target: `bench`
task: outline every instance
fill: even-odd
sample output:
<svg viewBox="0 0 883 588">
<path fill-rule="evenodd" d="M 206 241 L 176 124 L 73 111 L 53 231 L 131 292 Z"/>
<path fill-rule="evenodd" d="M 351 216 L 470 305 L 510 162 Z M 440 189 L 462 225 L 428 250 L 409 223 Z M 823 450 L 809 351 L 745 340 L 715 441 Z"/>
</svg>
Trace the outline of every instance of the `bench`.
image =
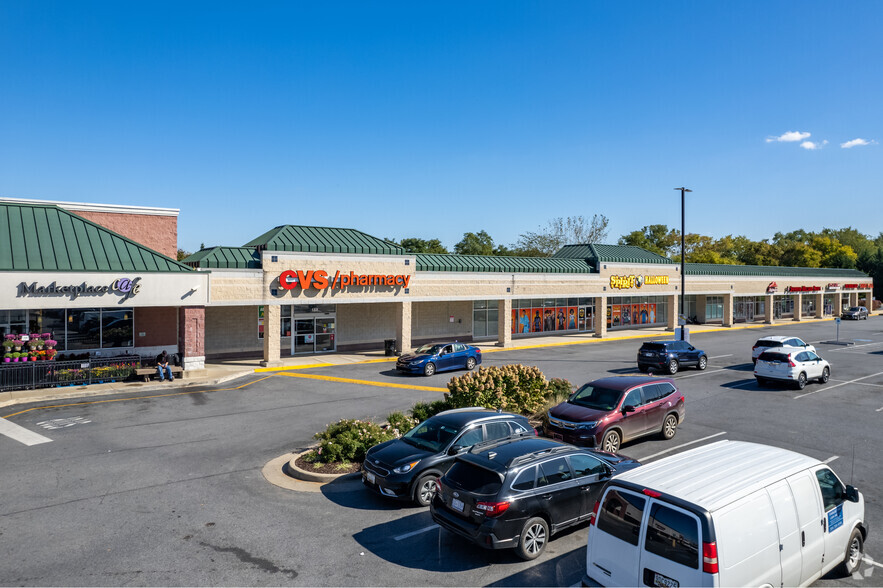
<svg viewBox="0 0 883 588">
<path fill-rule="evenodd" d="M 157 375 L 157 370 L 156 365 L 152 367 L 147 367 L 137 368 L 135 371 L 136 375 L 140 377 L 143 376 L 145 382 L 149 382 L 152 375 Z M 183 376 L 183 367 L 179 366 L 170 366 L 169 367 L 174 377 L 178 378 Z"/>
</svg>

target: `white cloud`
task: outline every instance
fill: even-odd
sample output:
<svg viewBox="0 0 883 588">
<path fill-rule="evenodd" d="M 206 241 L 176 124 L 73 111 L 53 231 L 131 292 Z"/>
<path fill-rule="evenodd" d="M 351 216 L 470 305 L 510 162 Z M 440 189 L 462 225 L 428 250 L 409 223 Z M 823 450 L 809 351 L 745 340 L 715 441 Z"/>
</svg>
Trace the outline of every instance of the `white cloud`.
<svg viewBox="0 0 883 588">
<path fill-rule="evenodd" d="M 820 149 L 829 142 L 825 140 L 819 143 L 810 141 L 803 141 L 800 145 L 801 148 L 808 150 L 816 150 Z"/>
<path fill-rule="evenodd" d="M 793 131 L 789 131 L 777 137 L 767 137 L 765 142 L 794 142 L 801 141 L 810 137 L 811 133 L 807 132 Z"/>
<path fill-rule="evenodd" d="M 857 138 L 840 144 L 840 148 L 847 149 L 857 146 L 865 146 L 874 144 L 878 143 L 874 140 L 869 141 L 861 138 Z"/>
</svg>

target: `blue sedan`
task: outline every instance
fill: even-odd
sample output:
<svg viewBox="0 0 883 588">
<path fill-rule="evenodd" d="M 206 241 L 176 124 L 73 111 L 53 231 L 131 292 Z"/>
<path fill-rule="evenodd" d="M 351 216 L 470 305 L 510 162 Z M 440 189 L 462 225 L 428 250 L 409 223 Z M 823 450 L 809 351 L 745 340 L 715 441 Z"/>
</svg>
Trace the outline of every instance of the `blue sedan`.
<svg viewBox="0 0 883 588">
<path fill-rule="evenodd" d="M 434 343 L 421 346 L 413 353 L 400 356 L 397 361 L 396 366 L 397 370 L 410 373 L 418 373 L 430 376 L 437 372 L 464 368 L 470 371 L 482 362 L 481 351 L 478 347 L 455 342 L 453 343 Z"/>
</svg>

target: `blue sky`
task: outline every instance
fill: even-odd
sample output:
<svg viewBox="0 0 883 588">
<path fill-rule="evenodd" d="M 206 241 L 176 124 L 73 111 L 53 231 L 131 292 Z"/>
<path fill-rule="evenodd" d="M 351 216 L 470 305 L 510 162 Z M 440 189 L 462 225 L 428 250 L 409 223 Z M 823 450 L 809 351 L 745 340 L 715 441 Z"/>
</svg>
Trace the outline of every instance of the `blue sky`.
<svg viewBox="0 0 883 588">
<path fill-rule="evenodd" d="M 440 238 L 449 248 L 467 231 L 487 230 L 497 243 L 510 244 L 555 216 L 605 214 L 610 220 L 608 241 L 648 224 L 680 225 L 679 186 L 688 185 L 687 231 L 716 236 L 739 233 L 758 240 L 779 231 L 852 226 L 874 237 L 883 230 L 883 117 L 880 110 L 883 2 L 351 2 L 16 2 L 0 2 L 0 196 L 179 208 L 179 246 L 191 251 L 205 245 L 240 245 L 281 223 L 352 227 L 380 237 Z M 841 147 L 860 138 L 868 143 Z"/>
</svg>

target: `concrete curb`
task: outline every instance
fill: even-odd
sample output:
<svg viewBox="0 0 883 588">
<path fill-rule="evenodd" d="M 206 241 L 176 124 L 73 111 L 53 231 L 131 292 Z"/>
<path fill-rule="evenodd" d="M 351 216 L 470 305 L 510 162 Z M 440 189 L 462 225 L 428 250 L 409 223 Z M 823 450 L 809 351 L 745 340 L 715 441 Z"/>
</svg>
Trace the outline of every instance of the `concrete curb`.
<svg viewBox="0 0 883 588">
<path fill-rule="evenodd" d="M 299 480 L 318 483 L 322 484 L 332 482 L 344 476 L 351 475 L 350 473 L 336 474 L 327 474 L 310 472 L 300 468 L 295 465 L 296 460 L 305 454 L 313 450 L 315 448 L 307 448 L 309 449 L 293 455 L 288 462 L 285 472 L 290 476 Z"/>
<path fill-rule="evenodd" d="M 314 474 L 295 468 L 288 469 L 289 463 L 293 463 L 303 452 L 298 453 L 292 452 L 275 458 L 266 463 L 262 470 L 263 477 L 270 483 L 276 486 L 287 490 L 312 493 L 320 493 L 324 485 L 335 480 L 348 477 L 354 477 L 358 474 L 348 474 L 332 475 Z M 313 476 L 330 476 L 331 479 L 323 482 L 301 480 L 285 473 L 287 469 L 292 473 L 296 471 Z"/>
</svg>

